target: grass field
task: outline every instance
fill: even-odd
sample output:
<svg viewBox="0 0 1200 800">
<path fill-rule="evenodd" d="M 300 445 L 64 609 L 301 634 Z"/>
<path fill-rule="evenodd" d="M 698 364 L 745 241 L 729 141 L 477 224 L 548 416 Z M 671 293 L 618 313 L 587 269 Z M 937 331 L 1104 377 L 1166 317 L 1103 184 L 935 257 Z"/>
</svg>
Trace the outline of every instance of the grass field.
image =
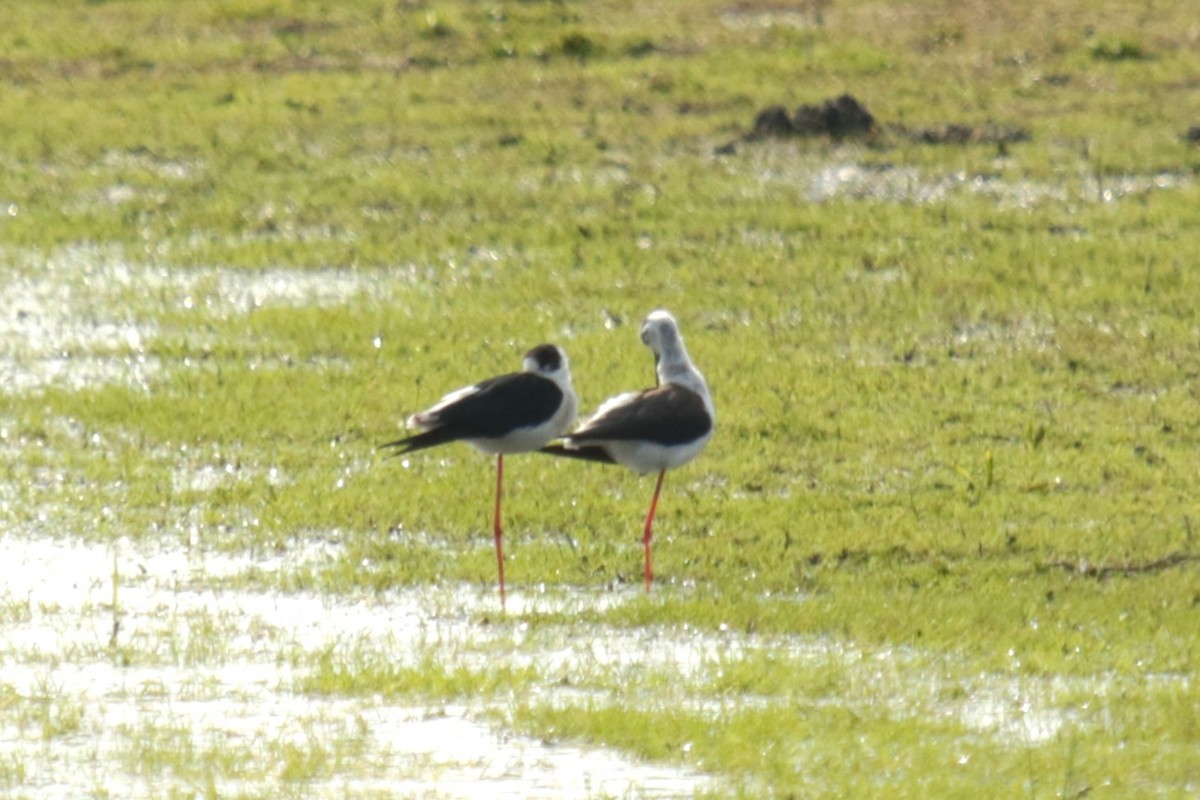
<svg viewBox="0 0 1200 800">
<path fill-rule="evenodd" d="M 1048 0 L 1010 2 L 394 2 L 19 0 L 6 6 L 0 38 L 0 468 L 0 793 L 17 798 L 84 797 L 1192 797 L 1200 792 L 1200 546 L 1196 478 L 1200 471 L 1200 144 L 1200 29 L 1191 3 Z M 637 323 L 655 307 L 672 309 L 717 402 L 718 432 L 701 458 L 668 476 L 655 530 L 656 590 L 640 593 L 641 523 L 653 481 L 602 466 L 514 456 L 506 469 L 508 613 L 500 614 L 490 539 L 492 461 L 463 445 L 387 460 L 374 449 L 449 389 L 519 366 L 522 353 L 544 340 L 566 348 L 584 409 L 654 379 Z M 849 92 L 878 120 L 866 139 L 745 139 L 761 108 L 818 103 Z M 953 127 L 1022 129 L 1022 140 L 932 144 L 913 133 Z"/>
</svg>

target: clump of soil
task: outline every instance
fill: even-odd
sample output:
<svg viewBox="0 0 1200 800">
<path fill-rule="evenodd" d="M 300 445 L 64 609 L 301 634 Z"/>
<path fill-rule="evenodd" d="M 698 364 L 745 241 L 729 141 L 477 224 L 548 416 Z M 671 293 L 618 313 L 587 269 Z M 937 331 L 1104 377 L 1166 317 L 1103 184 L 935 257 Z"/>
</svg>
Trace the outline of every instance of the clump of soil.
<svg viewBox="0 0 1200 800">
<path fill-rule="evenodd" d="M 801 105 L 790 116 L 783 106 L 772 106 L 762 110 L 756 117 L 753 129 L 744 139 L 751 141 L 773 138 L 827 136 L 838 139 L 867 136 L 875 127 L 875 118 L 855 97 L 845 94 L 816 105 Z"/>
<path fill-rule="evenodd" d="M 790 138 L 827 137 L 836 141 L 851 139 L 868 139 L 877 143 L 884 133 L 891 133 L 913 141 L 928 144 L 995 144 L 1002 147 L 1008 144 L 1031 140 L 1031 133 L 1025 128 L 987 123 L 982 125 L 948 122 L 925 128 L 910 128 L 898 123 L 881 125 L 866 107 L 850 94 L 844 94 L 817 104 L 800 106 L 791 114 L 784 106 L 775 105 L 764 108 L 756 116 L 751 130 L 741 137 L 718 148 L 717 154 L 733 154 L 738 143 Z M 1200 129 L 1195 129 L 1197 138 L 1190 141 L 1200 141 Z"/>
</svg>

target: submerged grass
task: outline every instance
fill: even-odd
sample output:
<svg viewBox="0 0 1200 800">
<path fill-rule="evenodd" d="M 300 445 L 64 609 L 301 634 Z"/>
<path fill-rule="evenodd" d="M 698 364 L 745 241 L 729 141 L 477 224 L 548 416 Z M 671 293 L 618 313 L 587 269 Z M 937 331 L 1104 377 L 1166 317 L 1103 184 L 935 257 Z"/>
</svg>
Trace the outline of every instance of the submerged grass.
<svg viewBox="0 0 1200 800">
<path fill-rule="evenodd" d="M 1198 399 L 1198 151 L 1186 143 L 1200 52 L 1186 2 L 1139 10 L 1108 0 L 898 6 L 843 0 L 785 10 L 751 3 L 274 4 L 16 3 L 1 35 L 0 157 L 7 177 L 0 204 L 4 346 L 0 347 L 0 514 L 10 530 L 93 539 L 174 540 L 197 551 L 282 552 L 311 537 L 329 541 L 332 559 L 214 580 L 215 585 L 342 595 L 412 585 L 491 585 L 489 461 L 463 446 L 387 461 L 373 447 L 397 434 L 399 420 L 460 384 L 517 367 L 521 352 L 543 340 L 566 347 L 584 406 L 651 381 L 651 361 L 634 334 L 647 310 L 671 307 L 717 399 L 719 432 L 701 459 L 668 477 L 654 545 L 661 592 L 629 602 L 598 602 L 636 585 L 648 481 L 622 472 L 523 456 L 508 469 L 508 578 L 518 592 L 601 591 L 593 608 L 476 615 L 478 627 L 728 633 L 777 643 L 689 679 L 667 666 L 628 688 L 620 670 L 576 677 L 514 661 L 444 662 L 437 645 L 413 665 L 308 652 L 303 690 L 321 696 L 489 697 L 501 723 L 551 739 L 590 741 L 716 773 L 745 795 L 1025 795 L 1184 796 L 1195 792 L 1196 690 Z M 976 676 L 1073 683 L 1046 701 L 1065 720 L 1049 738 L 1021 742 L 979 731 L 919 692 L 930 673 L 949 694 L 977 695 Z M 886 125 L 868 142 L 740 142 L 760 107 L 817 102 L 842 91 L 856 95 Z M 795 637 L 916 659 L 868 703 L 832 661 L 807 670 L 794 659 Z M 915 129 L 953 123 L 1027 127 L 1029 142 L 928 147 L 899 134 L 893 123 Z M 328 741 L 277 754 L 281 785 L 353 771 Z M 159 657 L 188 664 L 219 661 L 224 628 L 202 620 Z M 167 773 L 197 760 L 165 722 L 150 738 Z M 575 703 L 529 697 L 563 681 L 584 692 Z M 0 784 L 20 787 L 26 763 L 3 755 Z M 39 612 L 9 597 L 0 618 L 7 626 Z M 50 730 L 71 721 L 47 705 Z"/>
</svg>

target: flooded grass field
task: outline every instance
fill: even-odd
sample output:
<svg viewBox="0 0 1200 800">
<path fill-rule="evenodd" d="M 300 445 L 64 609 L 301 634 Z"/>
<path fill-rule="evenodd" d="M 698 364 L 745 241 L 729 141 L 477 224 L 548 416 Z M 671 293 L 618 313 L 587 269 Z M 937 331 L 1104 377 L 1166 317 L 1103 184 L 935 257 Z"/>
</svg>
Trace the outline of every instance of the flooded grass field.
<svg viewBox="0 0 1200 800">
<path fill-rule="evenodd" d="M 1199 151 L 1189 140 L 1200 60 L 1188 3 L 1163 3 L 1141 13 L 1107 0 L 1059 0 L 992 9 L 954 3 L 501 3 L 81 3 L 15 3 L 2 41 L 0 119 L 0 495 L 0 794 L 17 798 L 781 797 L 1191 797 L 1198 793 L 1200 565 L 1195 477 L 1200 474 Z M 705 454 L 668 476 L 656 525 L 654 592 L 641 592 L 641 523 L 653 481 L 620 470 L 529 455 L 506 460 L 506 613 L 495 590 L 490 460 L 462 444 L 388 460 L 376 446 L 397 437 L 407 416 L 460 385 L 519 367 L 521 353 L 546 340 L 566 349 L 583 410 L 654 379 L 637 324 L 654 307 L 671 308 L 713 392 L 720 423 Z M 845 91 L 867 104 L 880 123 L 869 137 L 748 138 L 758 109 L 813 103 Z M 1021 129 L 1013 141 L 923 142 L 898 130 Z"/>
<path fill-rule="evenodd" d="M 449 671 L 484 667 L 469 655 L 478 648 L 507 648 L 533 661 L 546 653 L 523 646 L 519 629 L 482 641 L 472 615 L 491 603 L 476 592 L 436 593 L 416 590 L 348 597 L 224 589 L 219 584 L 247 569 L 275 573 L 293 559 L 318 559 L 320 551 L 262 561 L 135 546 L 127 540 L 101 545 L 10 535 L 0 542 L 0 552 L 12 573 L 4 603 L 6 724 L 3 733 L 6 780 L 33 796 L 349 796 L 402 795 L 538 797 L 602 795 L 680 796 L 694 794 L 712 781 L 690 770 L 642 763 L 604 749 L 585 749 L 509 733 L 489 719 L 505 707 L 496 697 L 423 702 L 421 697 L 342 697 L 319 690 L 320 666 L 369 653 L 395 669 L 414 669 L 434 662 Z M 568 603 L 546 601 L 560 611 Z M 624 643 L 628 660 L 635 643 Z"/>
<path fill-rule="evenodd" d="M 839 671 L 853 688 L 835 701 L 858 714 L 887 713 L 953 723 L 969 733 L 1015 747 L 1034 747 L 1056 737 L 1065 725 L 1092 721 L 1086 710 L 1063 711 L 1067 697 L 1115 691 L 1109 682 L 1027 679 L 982 675 L 960 683 L 916 651 L 861 651 L 826 640 L 696 631 L 683 626 L 628 630 L 567 624 L 480 626 L 479 619 L 494 613 L 494 597 L 463 587 L 449 592 L 415 589 L 337 597 L 223 588 L 220 584 L 248 569 L 273 574 L 297 561 L 312 563 L 330 557 L 324 547 L 259 561 L 116 541 L 107 545 L 8 535 L 0 543 L 0 554 L 12 570 L 4 605 L 6 719 L 4 760 L 33 796 L 244 794 L 295 793 L 307 796 L 366 796 L 379 792 L 469 796 L 481 790 L 493 796 L 629 795 L 673 797 L 720 790 L 722 783 L 693 769 L 646 763 L 607 750 L 564 745 L 504 730 L 512 715 L 605 703 L 595 684 L 615 680 L 630 688 L 662 680 L 638 705 L 681 704 L 716 721 L 737 709 L 767 710 L 785 699 L 767 694 L 716 698 L 707 690 L 727 669 L 766 658 L 787 660 L 797 671 Z M 438 671 L 459 681 L 494 670 L 532 677 L 534 688 L 493 686 L 490 694 L 435 702 L 397 692 L 386 681 L 350 698 L 325 690 L 329 682 L 373 672 Z M 512 598 L 517 619 L 643 601 L 632 588 L 619 594 L 534 592 Z"/>
</svg>

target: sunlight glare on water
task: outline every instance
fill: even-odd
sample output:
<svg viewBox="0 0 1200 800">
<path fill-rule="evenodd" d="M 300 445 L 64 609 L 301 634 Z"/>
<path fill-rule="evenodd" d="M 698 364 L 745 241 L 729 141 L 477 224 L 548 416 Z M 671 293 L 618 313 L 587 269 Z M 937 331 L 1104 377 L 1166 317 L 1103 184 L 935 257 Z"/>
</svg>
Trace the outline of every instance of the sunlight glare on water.
<svg viewBox="0 0 1200 800">
<path fill-rule="evenodd" d="M 503 731 L 478 718 L 486 705 L 412 705 L 371 698 L 334 698 L 296 692 L 295 681 L 304 673 L 286 653 L 324 651 L 360 637 L 375 637 L 402 661 L 423 641 L 470 642 L 480 627 L 464 612 L 442 616 L 429 610 L 436 605 L 421 589 L 343 599 L 300 593 L 291 594 L 214 589 L 204 583 L 254 567 L 267 572 L 328 556 L 327 544 L 255 562 L 243 558 L 122 542 L 111 545 L 11 534 L 0 537 L 0 559 L 10 576 L 0 600 L 11 611 L 0 618 L 1 695 L 61 709 L 72 729 L 45 739 L 45 725 L 8 715 L 0 725 L 0 757 L 24 764 L 23 797 L 43 798 L 86 795 L 98 786 L 123 799 L 160 796 L 164 777 L 128 766 L 151 741 L 189 739 L 200 749 L 260 741 L 242 774 L 261 768 L 265 779 L 217 782 L 221 792 L 268 792 L 276 771 L 268 759 L 281 748 L 311 748 L 314 742 L 352 742 L 359 759 L 345 770 L 308 782 L 305 797 L 342 797 L 346 791 L 433 793 L 440 797 L 492 797 L 691 796 L 711 780 L 689 771 L 634 761 L 614 751 L 548 742 Z M 119 573 L 119 639 L 133 653 L 128 664 L 110 648 L 114 552 Z M 494 598 L 471 590 L 450 603 L 483 606 Z M 525 600 L 528 607 L 551 602 L 535 595 Z"/>
<path fill-rule="evenodd" d="M 769 696 L 714 697 L 687 689 L 704 685 L 750 655 L 777 654 L 802 664 L 830 665 L 847 677 L 847 708 L 885 703 L 889 712 L 904 717 L 952 718 L 979 734 L 1025 745 L 1053 739 L 1070 720 L 1053 707 L 1055 694 L 1080 691 L 1078 685 L 1044 685 L 1034 679 L 984 675 L 951 683 L 916 650 L 870 650 L 824 638 L 769 637 L 683 626 L 622 628 L 597 625 L 527 624 L 520 618 L 545 614 L 569 619 L 583 609 L 602 610 L 642 599 L 637 590 L 557 592 L 515 588 L 508 602 L 516 624 L 495 623 L 495 593 L 484 587 L 424 587 L 344 595 L 221 588 L 221 582 L 252 570 L 267 574 L 327 561 L 339 554 L 336 535 L 264 559 L 120 540 L 110 545 L 14 533 L 0 536 L 0 559 L 10 576 L 0 595 L 1 691 L 17 708 L 46 707 L 65 731 L 47 734 L 45 722 L 10 713 L 0 725 L 0 758 L 22 762 L 27 797 L 79 796 L 100 785 L 127 798 L 156 796 L 162 776 L 129 766 L 149 757 L 139 751 L 164 738 L 207 749 L 242 743 L 250 761 L 241 774 L 263 776 L 219 783 L 222 792 L 269 792 L 279 748 L 342 747 L 357 754 L 332 773 L 312 778 L 307 797 L 334 797 L 344 790 L 431 792 L 443 797 L 495 797 L 686 796 L 719 786 L 715 779 L 682 768 L 639 762 L 615 751 L 530 738 L 485 721 L 505 716 L 510 695 L 475 698 L 456 704 L 397 698 L 327 696 L 298 690 L 322 653 L 364 652 L 371 662 L 418 668 L 430 656 L 448 667 L 482 670 L 503 665 L 540 674 L 532 702 L 563 711 L 612 700 L 556 675 L 601 675 L 633 687 L 645 676 L 673 675 L 674 693 L 647 698 L 631 693 L 623 702 L 677 704 L 719 720 L 735 710 L 787 701 Z M 117 649 L 111 648 L 114 554 L 119 577 Z M 275 750 L 249 747 L 260 739 Z"/>
<path fill-rule="evenodd" d="M 154 340 L 165 334 L 156 319 L 162 314 L 180 310 L 206 313 L 220 318 L 245 315 L 265 306 L 329 306 L 356 301 L 364 297 L 382 301 L 413 278 L 410 269 L 373 271 L 272 269 L 251 271 L 213 267 L 179 268 L 136 262 L 119 246 L 78 245 L 59 249 L 46 258 L 34 252 L 6 252 L 0 258 L 0 332 L 0 388 L 23 392 L 54 384 L 75 389 L 116 382 L 145 388 L 164 365 L 152 354 Z M 202 347 L 205 339 L 189 330 L 189 343 Z"/>
</svg>

